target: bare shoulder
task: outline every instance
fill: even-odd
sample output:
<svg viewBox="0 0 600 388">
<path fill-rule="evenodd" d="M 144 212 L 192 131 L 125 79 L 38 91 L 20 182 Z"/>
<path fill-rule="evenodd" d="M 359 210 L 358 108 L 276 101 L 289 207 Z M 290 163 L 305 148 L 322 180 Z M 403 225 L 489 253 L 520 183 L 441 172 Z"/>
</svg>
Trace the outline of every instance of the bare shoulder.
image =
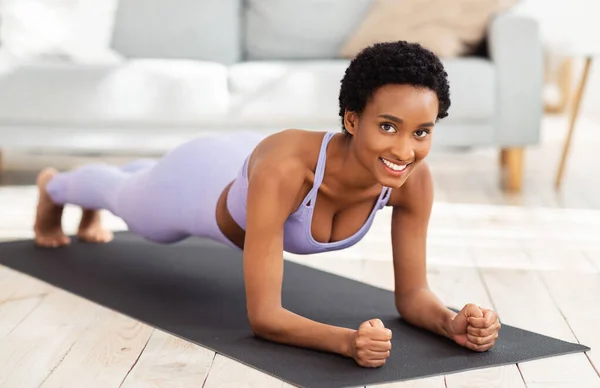
<svg viewBox="0 0 600 388">
<path fill-rule="evenodd" d="M 315 169 L 323 133 L 296 129 L 288 129 L 266 137 L 256 148 L 249 160 L 247 174 L 250 186 L 260 186 L 261 191 L 268 190 L 274 191 L 283 198 L 296 198 Z"/>
<path fill-rule="evenodd" d="M 429 166 L 424 160 L 411 174 L 402 187 L 393 190 L 389 200 L 388 205 L 403 209 L 407 211 L 419 211 L 429 212 L 433 202 L 433 197 L 434 187 L 432 175 Z"/>
<path fill-rule="evenodd" d="M 269 136 L 262 140 L 255 149 L 249 161 L 248 168 L 248 175 L 249 177 L 267 170 L 271 173 L 278 171 L 287 173 L 286 175 L 299 172 L 306 169 L 310 169 L 317 160 L 323 133 L 319 132 L 296 129 L 287 129 Z"/>
</svg>

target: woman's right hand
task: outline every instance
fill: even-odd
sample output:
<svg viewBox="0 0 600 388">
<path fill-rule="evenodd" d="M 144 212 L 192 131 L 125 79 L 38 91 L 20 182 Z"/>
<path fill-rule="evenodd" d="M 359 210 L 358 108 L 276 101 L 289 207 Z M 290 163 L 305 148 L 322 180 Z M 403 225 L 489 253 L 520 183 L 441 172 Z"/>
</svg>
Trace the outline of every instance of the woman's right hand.
<svg viewBox="0 0 600 388">
<path fill-rule="evenodd" d="M 384 326 L 380 319 L 372 319 L 362 323 L 358 329 L 353 335 L 350 340 L 350 352 L 352 357 L 360 366 L 373 368 L 382 366 L 390 355 L 392 332 Z"/>
</svg>

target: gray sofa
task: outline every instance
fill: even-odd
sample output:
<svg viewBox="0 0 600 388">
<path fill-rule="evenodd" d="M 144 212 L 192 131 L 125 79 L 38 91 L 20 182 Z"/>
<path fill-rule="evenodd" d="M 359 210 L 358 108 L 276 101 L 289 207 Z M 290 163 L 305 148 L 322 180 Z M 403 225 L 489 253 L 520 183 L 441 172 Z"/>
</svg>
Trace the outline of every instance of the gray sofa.
<svg viewBox="0 0 600 388">
<path fill-rule="evenodd" d="M 124 59 L 116 63 L 87 65 L 65 62 L 30 62 L 5 67 L 0 74 L 0 147 L 53 150 L 59 152 L 93 152 L 161 153 L 190 138 L 215 133 L 234 133 L 241 130 L 271 132 L 290 127 L 329 131 L 340 127 L 337 110 L 339 83 L 349 60 L 336 57 L 337 50 L 373 0 L 302 1 L 286 0 L 121 0 L 116 14 L 112 46 Z M 489 57 L 463 57 L 444 60 L 450 77 L 452 104 L 449 117 L 440 122 L 434 143 L 436 147 L 492 147 L 502 151 L 502 159 L 507 167 L 507 188 L 519 190 L 523 148 L 538 143 L 542 110 L 542 45 L 536 20 L 508 11 L 491 19 L 488 32 Z"/>
</svg>

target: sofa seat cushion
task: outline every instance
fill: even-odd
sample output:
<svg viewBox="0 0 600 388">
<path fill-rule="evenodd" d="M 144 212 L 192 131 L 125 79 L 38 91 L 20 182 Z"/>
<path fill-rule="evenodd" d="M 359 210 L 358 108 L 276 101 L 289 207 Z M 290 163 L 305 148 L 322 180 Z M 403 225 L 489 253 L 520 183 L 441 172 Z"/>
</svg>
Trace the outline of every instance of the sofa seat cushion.
<svg viewBox="0 0 600 388">
<path fill-rule="evenodd" d="M 163 125 L 174 125 L 197 124 L 208 121 L 221 119 L 226 112 L 230 102 L 227 81 L 227 67 L 216 63 L 180 60 L 131 60 L 122 64 L 85 66 L 65 63 L 37 64 L 23 64 L 0 73 L 0 121 L 18 124 L 59 124 L 126 125 L 130 124 Z"/>
</svg>

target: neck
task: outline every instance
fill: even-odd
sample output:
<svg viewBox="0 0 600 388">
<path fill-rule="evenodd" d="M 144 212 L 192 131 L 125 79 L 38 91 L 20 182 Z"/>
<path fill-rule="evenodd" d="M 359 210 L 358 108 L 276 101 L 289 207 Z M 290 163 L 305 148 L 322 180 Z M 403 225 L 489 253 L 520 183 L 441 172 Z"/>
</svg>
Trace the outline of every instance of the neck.
<svg viewBox="0 0 600 388">
<path fill-rule="evenodd" d="M 333 146 L 330 159 L 327 162 L 333 164 L 332 168 L 336 181 L 344 190 L 353 191 L 363 191 L 376 187 L 381 188 L 381 184 L 376 179 L 373 175 L 358 158 L 354 146 L 354 142 L 352 136 L 348 135 L 341 136 L 337 135 L 331 140 L 330 147 Z"/>
</svg>

